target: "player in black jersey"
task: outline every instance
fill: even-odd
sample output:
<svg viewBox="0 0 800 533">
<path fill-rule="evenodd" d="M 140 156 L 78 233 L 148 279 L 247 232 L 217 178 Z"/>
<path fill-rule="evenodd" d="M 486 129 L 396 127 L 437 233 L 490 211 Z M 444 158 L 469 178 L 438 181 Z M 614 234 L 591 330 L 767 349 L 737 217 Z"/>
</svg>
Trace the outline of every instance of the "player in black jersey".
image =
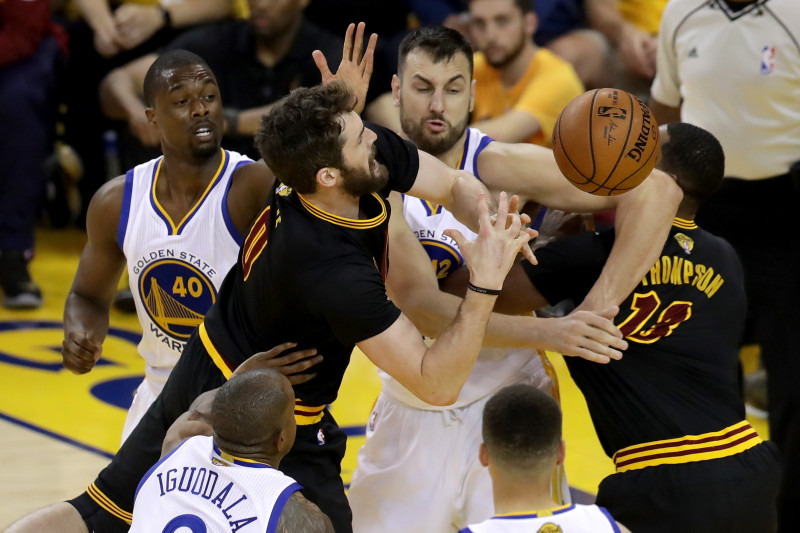
<svg viewBox="0 0 800 533">
<path fill-rule="evenodd" d="M 517 213 L 509 213 L 505 194 L 501 195 L 495 224 L 490 222 L 481 184 L 467 173 L 451 169 L 378 125 L 366 128 L 354 111 L 351 92 L 338 82 L 296 91 L 264 118 L 259 143 L 267 163 L 281 181 L 293 189 L 278 189 L 254 224 L 240 252 L 239 261 L 225 279 L 214 306 L 197 332 L 190 338 L 163 391 L 109 465 L 83 495 L 71 502 L 91 531 L 126 531 L 137 482 L 158 458 L 165 431 L 201 392 L 220 386 L 246 357 L 287 341 L 297 342 L 297 349 L 316 348 L 324 360 L 312 370 L 316 376 L 296 390 L 298 431 L 294 447 L 281 463 L 281 469 L 305 486 L 304 494 L 328 514 L 338 532 L 350 531 L 350 513 L 340 475 L 340 464 L 345 448 L 345 436 L 324 406 L 334 400 L 353 347 L 357 344 L 368 357 L 429 403 L 446 404 L 455 400 L 476 358 L 496 294 L 518 251 L 530 237 Z M 455 234 L 472 272 L 473 287 L 452 324 L 432 347 L 426 346 L 413 324 L 388 300 L 383 283 L 387 266 L 388 191 L 409 191 L 468 216 L 470 204 L 477 204 L 480 217 L 479 237 L 472 243 Z"/>
<path fill-rule="evenodd" d="M 615 320 L 629 344 L 622 359 L 603 366 L 572 357 L 565 359 L 570 372 L 585 397 L 600 442 L 618 470 L 600 483 L 597 503 L 607 508 L 615 518 L 636 532 L 766 532 L 776 530 L 776 500 L 779 478 L 777 450 L 771 442 L 763 442 L 744 418 L 745 412 L 739 384 L 738 353 L 746 309 L 742 270 L 733 248 L 725 241 L 698 228 L 692 219 L 700 203 L 719 186 L 723 176 L 724 156 L 717 140 L 707 131 L 682 122 L 661 126 L 662 144 L 659 168 L 675 176 L 685 195 L 660 258 L 623 303 Z M 598 234 L 587 232 L 537 250 L 538 266 L 524 265 L 532 285 L 525 297 L 540 305 L 568 300 L 580 303 L 601 271 L 615 238 L 612 231 Z"/>
</svg>

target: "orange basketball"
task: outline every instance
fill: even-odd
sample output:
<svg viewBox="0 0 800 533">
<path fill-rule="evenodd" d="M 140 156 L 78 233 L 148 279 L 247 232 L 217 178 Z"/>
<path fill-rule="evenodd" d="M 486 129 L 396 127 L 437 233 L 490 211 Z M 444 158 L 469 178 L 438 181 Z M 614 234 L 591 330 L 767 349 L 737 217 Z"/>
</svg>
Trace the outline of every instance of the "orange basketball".
<svg viewBox="0 0 800 533">
<path fill-rule="evenodd" d="M 589 91 L 573 99 L 562 111 L 554 128 L 552 145 L 556 161 L 561 171 L 574 186 L 589 193 L 602 196 L 622 194 L 636 187 L 647 177 L 654 167 L 660 148 L 658 124 L 646 105 L 628 92 L 611 87 Z"/>
</svg>

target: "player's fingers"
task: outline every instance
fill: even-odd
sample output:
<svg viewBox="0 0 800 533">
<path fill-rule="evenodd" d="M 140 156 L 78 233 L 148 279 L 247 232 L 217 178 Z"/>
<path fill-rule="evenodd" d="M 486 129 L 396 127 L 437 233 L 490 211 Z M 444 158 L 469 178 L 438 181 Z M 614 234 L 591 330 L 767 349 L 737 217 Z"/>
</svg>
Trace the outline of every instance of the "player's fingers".
<svg viewBox="0 0 800 533">
<path fill-rule="evenodd" d="M 611 306 L 596 314 L 601 316 L 610 320 L 614 318 L 618 314 L 619 310 L 619 306 Z"/>
<path fill-rule="evenodd" d="M 581 342 L 581 347 L 601 359 L 607 358 L 616 360 L 620 360 L 622 357 L 622 353 L 618 350 L 612 348 L 602 343 L 588 338 Z"/>
<path fill-rule="evenodd" d="M 523 255 L 531 264 L 536 265 L 538 264 L 538 260 L 535 255 L 530 245 L 526 244 L 526 245 L 522 246 L 521 250 L 520 250 Z"/>
<path fill-rule="evenodd" d="M 443 233 L 447 236 L 453 239 L 461 250 L 464 250 L 464 246 L 466 245 L 466 239 L 460 231 L 455 229 L 446 229 Z"/>
<path fill-rule="evenodd" d="M 316 356 L 304 359 L 295 363 L 282 366 L 279 371 L 285 375 L 289 375 L 302 372 L 322 362 L 323 358 L 320 354 Z"/>
<path fill-rule="evenodd" d="M 344 41 L 342 57 L 342 61 L 348 61 L 352 60 L 353 34 L 355 28 L 355 24 L 350 23 L 347 28 Z"/>
<path fill-rule="evenodd" d="M 519 208 L 519 196 L 517 195 L 512 195 L 509 200 L 508 210 L 510 214 L 511 213 L 518 212 Z"/>
<path fill-rule="evenodd" d="M 608 356 L 602 355 L 585 348 L 578 348 L 573 355 L 589 361 L 602 364 L 607 364 L 612 360 Z"/>
<path fill-rule="evenodd" d="M 370 37 L 366 51 L 362 62 L 363 74 L 366 78 L 370 78 L 373 72 L 374 60 L 374 54 L 377 42 L 378 37 L 376 33 L 372 33 Z"/>
<path fill-rule="evenodd" d="M 495 222 L 495 227 L 499 229 L 506 229 L 507 218 L 509 214 L 508 205 L 508 197 L 505 191 L 501 191 L 499 195 L 498 203 L 497 208 L 497 218 Z M 502 227 L 500 226 L 502 223 Z"/>
<path fill-rule="evenodd" d="M 317 376 L 316 372 L 311 374 L 297 374 L 286 376 L 288 379 L 291 385 L 298 385 L 307 382 Z"/>
<path fill-rule="evenodd" d="M 316 348 L 294 351 L 280 357 L 275 358 L 275 360 L 280 362 L 281 365 L 288 365 L 295 362 L 300 360 L 309 358 L 317 354 Z"/>
<path fill-rule="evenodd" d="M 319 50 L 314 50 L 312 53 L 312 57 L 321 75 L 323 84 L 327 83 L 333 76 L 330 70 L 325 57 L 323 53 Z"/>
<path fill-rule="evenodd" d="M 357 26 L 354 44 L 352 57 L 354 62 L 360 63 L 362 57 L 361 55 L 363 47 L 363 41 L 365 26 L 365 22 L 359 22 Z"/>
</svg>

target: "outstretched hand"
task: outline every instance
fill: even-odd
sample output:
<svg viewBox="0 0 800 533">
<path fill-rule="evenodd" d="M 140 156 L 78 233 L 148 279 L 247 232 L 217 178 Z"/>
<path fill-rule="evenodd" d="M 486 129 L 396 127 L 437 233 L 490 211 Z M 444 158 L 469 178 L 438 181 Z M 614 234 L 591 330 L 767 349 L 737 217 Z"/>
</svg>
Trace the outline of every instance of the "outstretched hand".
<svg viewBox="0 0 800 533">
<path fill-rule="evenodd" d="M 377 41 L 377 34 L 373 33 L 370 37 L 365 51 L 363 47 L 363 42 L 365 27 L 365 23 L 361 22 L 357 26 L 351 23 L 347 28 L 343 47 L 342 59 L 335 74 L 330 71 L 324 54 L 319 50 L 313 50 L 312 56 L 322 76 L 322 84 L 326 84 L 332 81 L 341 81 L 350 87 L 356 98 L 356 104 L 354 109 L 358 114 L 363 110 L 370 81 L 373 70 L 374 53 Z"/>
<path fill-rule="evenodd" d="M 298 345 L 292 342 L 288 342 L 279 345 L 265 352 L 256 353 L 238 366 L 231 376 L 239 375 L 252 370 L 270 368 L 275 369 L 287 377 L 292 385 L 297 385 L 305 382 L 315 377 L 316 373 L 301 373 L 322 361 L 322 356 L 317 354 L 316 349 L 309 349 L 294 351 L 280 357 L 278 356 L 284 352 Z"/>
<path fill-rule="evenodd" d="M 529 248 L 527 244 L 532 236 L 524 226 L 518 212 L 509 210 L 510 206 L 518 206 L 519 198 L 513 195 L 510 204 L 506 192 L 500 192 L 496 217 L 490 217 L 485 193 L 481 193 L 478 198 L 479 230 L 477 238 L 473 241 L 468 241 L 459 230 L 446 230 L 444 233 L 455 240 L 464 257 L 470 272 L 470 281 L 475 285 L 488 289 L 499 290 L 518 253 L 524 248 Z"/>
<path fill-rule="evenodd" d="M 543 348 L 569 356 L 579 357 L 597 363 L 608 363 L 612 359 L 618 360 L 622 358 L 621 350 L 627 349 L 628 345 L 623 338 L 622 334 L 612 321 L 619 309 L 616 305 L 598 313 L 587 311 L 575 311 L 568 315 L 560 318 L 544 319 L 548 321 L 547 331 L 549 344 Z"/>
</svg>

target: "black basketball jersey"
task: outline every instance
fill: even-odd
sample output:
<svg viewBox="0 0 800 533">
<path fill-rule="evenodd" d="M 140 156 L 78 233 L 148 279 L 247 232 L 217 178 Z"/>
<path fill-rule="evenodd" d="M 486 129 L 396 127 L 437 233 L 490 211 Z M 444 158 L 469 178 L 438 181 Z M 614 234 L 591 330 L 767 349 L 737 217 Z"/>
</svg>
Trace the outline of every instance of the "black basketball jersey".
<svg viewBox="0 0 800 533">
<path fill-rule="evenodd" d="M 623 333 L 629 345 L 621 360 L 599 365 L 576 357 L 565 357 L 571 375 L 584 395 L 601 444 L 608 455 L 632 445 L 718 431 L 742 421 L 745 415 L 738 383 L 738 354 L 746 310 L 743 276 L 738 257 L 726 241 L 699 228 L 691 221 L 676 218 L 667 241 L 658 260 L 627 299 L 621 305 L 615 323 Z M 537 251 L 538 267 L 525 263 L 529 278 L 551 304 L 567 299 L 580 304 L 599 275 L 614 242 L 613 230 L 596 235 L 590 232 L 559 241 Z"/>
<path fill-rule="evenodd" d="M 208 340 L 214 346 L 209 352 L 220 370 L 233 369 L 250 356 L 285 342 L 298 342 L 297 349 L 316 348 L 324 360 L 312 369 L 318 376 L 294 388 L 298 399 L 308 405 L 323 405 L 334 401 L 355 344 L 383 332 L 399 317 L 400 311 L 387 297 L 384 283 L 388 262 L 388 225 L 390 207 L 386 198 L 390 190 L 405 192 L 413 185 L 419 166 L 417 149 L 386 128 L 369 125 L 377 134 L 377 160 L 388 168 L 390 178 L 386 190 L 361 198 L 361 210 L 365 218 L 357 220 L 343 218 L 321 210 L 290 189 L 280 188 L 272 195 L 269 204 L 254 223 L 241 249 L 238 262 L 225 279 L 215 304 L 207 314 L 199 334 L 208 350 Z"/>
</svg>

